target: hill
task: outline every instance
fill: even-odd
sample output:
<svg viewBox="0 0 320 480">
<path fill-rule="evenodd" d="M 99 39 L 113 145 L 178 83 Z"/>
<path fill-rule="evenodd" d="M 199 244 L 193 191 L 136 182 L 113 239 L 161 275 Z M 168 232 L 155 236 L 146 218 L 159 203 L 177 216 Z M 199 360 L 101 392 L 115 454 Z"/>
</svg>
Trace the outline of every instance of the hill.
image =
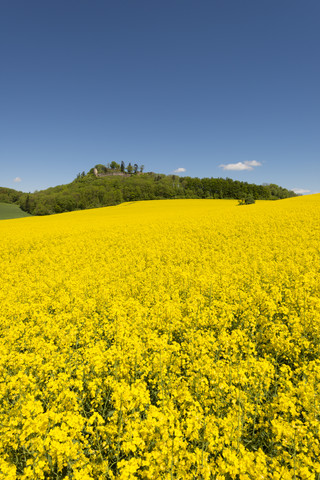
<svg viewBox="0 0 320 480">
<path fill-rule="evenodd" d="M 0 187 L 0 203 L 17 203 L 21 197 L 24 193 L 24 192 L 4 187 Z"/>
<path fill-rule="evenodd" d="M 265 185 L 258 185 L 225 178 L 204 178 L 180 177 L 176 175 L 167 175 L 150 172 L 143 174 L 143 168 L 136 165 L 133 169 L 122 167 L 121 171 L 117 164 L 115 168 L 110 168 L 98 164 L 87 173 L 78 174 L 77 178 L 71 183 L 50 188 L 30 194 L 19 195 L 18 203 L 23 210 L 34 215 L 45 215 L 85 209 L 116 205 L 125 202 L 144 200 L 169 199 L 181 199 L 185 198 L 194 199 L 244 199 L 249 196 L 255 200 L 276 200 L 296 196 L 294 192 L 273 184 Z"/>
<path fill-rule="evenodd" d="M 30 214 L 24 211 L 22 211 L 18 205 L 6 203 L 0 203 L 0 220 L 9 219 L 20 218 L 30 216 Z"/>
</svg>

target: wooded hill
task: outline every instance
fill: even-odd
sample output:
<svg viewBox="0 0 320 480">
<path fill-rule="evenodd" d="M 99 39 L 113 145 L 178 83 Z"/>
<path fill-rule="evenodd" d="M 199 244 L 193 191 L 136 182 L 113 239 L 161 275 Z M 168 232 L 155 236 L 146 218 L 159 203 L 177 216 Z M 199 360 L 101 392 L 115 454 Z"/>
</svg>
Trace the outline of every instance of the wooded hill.
<svg viewBox="0 0 320 480">
<path fill-rule="evenodd" d="M 0 203 L 10 203 L 17 204 L 19 201 L 20 197 L 24 195 L 24 192 L 15 190 L 10 188 L 0 187 Z"/>
<path fill-rule="evenodd" d="M 25 211 L 33 215 L 45 215 L 98 207 L 115 205 L 129 201 L 182 198 L 233 199 L 243 200 L 250 197 L 256 200 L 263 199 L 270 200 L 283 199 L 297 195 L 293 192 L 274 184 L 262 185 L 251 184 L 227 178 L 204 178 L 180 177 L 176 175 L 157 174 L 152 172 L 143 173 L 143 168 L 136 166 L 130 172 L 126 169 L 105 167 L 101 165 L 97 165 L 87 173 L 83 172 L 71 183 L 54 187 L 28 194 L 9 189 L 0 188 L 0 201 L 10 203 L 16 203 Z"/>
</svg>

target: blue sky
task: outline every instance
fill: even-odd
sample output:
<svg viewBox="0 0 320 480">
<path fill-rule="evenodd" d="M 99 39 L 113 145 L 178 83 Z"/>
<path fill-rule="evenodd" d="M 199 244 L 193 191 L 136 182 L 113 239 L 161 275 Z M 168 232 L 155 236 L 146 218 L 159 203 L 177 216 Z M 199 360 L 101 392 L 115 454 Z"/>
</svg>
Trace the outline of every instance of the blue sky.
<svg viewBox="0 0 320 480">
<path fill-rule="evenodd" d="M 38 190 L 72 181 L 78 172 L 87 171 L 97 163 L 119 162 L 144 164 L 145 170 L 169 174 L 177 170 L 182 175 L 205 177 L 228 177 L 258 184 L 275 183 L 287 188 L 315 193 L 320 191 L 320 65 L 319 58 L 320 36 L 320 0 L 193 0 L 126 0 L 2 0 L 0 4 L 0 185 L 25 191 Z"/>
</svg>

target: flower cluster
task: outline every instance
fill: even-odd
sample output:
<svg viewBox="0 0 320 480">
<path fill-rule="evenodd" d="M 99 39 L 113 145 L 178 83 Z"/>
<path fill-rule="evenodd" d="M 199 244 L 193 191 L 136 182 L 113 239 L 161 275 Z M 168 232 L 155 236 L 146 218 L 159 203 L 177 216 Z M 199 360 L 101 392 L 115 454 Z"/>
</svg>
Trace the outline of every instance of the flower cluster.
<svg viewBox="0 0 320 480">
<path fill-rule="evenodd" d="M 1 249 L 0 335 L 0 480 L 174 480 L 317 480 L 320 476 L 320 194 L 275 202 L 259 201 L 254 205 L 239 208 L 234 200 L 175 200 L 140 202 L 53 216 L 1 221 L 0 226 Z"/>
</svg>

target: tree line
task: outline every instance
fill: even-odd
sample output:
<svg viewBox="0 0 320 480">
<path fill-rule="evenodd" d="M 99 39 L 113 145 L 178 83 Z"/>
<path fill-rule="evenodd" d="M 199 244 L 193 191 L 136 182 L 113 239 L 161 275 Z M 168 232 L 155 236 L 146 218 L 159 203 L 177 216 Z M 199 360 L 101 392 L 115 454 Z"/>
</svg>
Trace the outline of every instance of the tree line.
<svg viewBox="0 0 320 480">
<path fill-rule="evenodd" d="M 20 198 L 24 195 L 24 192 L 4 187 L 0 187 L 0 203 L 12 203 L 16 204 L 18 203 Z"/>
<path fill-rule="evenodd" d="M 143 200 L 170 199 L 236 199 L 244 201 L 248 198 L 270 200 L 282 199 L 295 196 L 294 192 L 273 184 L 258 185 L 227 178 L 196 178 L 184 176 L 157 174 L 152 172 L 144 173 L 138 165 L 130 173 L 127 166 L 125 172 L 131 175 L 118 176 L 108 175 L 112 170 L 117 171 L 118 167 L 114 168 L 109 165 L 104 172 L 100 165 L 95 166 L 98 172 L 106 175 L 96 176 L 92 168 L 88 173 L 78 174 L 74 181 L 66 185 L 62 185 L 27 194 L 21 194 L 16 202 L 25 211 L 33 215 L 45 215 L 85 209 L 116 205 L 125 202 Z M 121 164 L 118 168 L 121 172 Z"/>
<path fill-rule="evenodd" d="M 95 167 L 90 170 L 89 173 L 93 173 L 97 172 L 98 175 L 106 175 L 109 173 L 119 172 L 123 173 L 132 174 L 143 173 L 144 165 L 139 165 L 135 163 L 132 165 L 130 161 L 127 166 L 123 161 L 120 164 L 114 161 L 110 162 L 112 163 L 107 163 L 107 165 L 99 164 L 95 165 Z M 82 171 L 82 174 L 78 174 L 78 178 L 80 176 L 84 176 Z"/>
</svg>

